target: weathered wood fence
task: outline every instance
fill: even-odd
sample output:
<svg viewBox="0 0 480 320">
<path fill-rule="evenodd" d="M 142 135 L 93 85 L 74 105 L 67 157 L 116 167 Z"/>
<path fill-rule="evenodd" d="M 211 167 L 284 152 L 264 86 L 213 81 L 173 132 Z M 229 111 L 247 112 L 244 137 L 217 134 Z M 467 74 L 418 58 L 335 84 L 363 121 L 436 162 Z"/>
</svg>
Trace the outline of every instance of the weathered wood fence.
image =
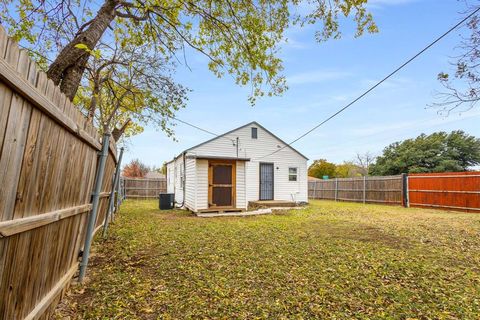
<svg viewBox="0 0 480 320">
<path fill-rule="evenodd" d="M 86 122 L 84 117 L 76 108 L 29 58 L 26 51 L 21 51 L 0 26 L 0 319 L 29 319 L 48 318 L 79 267 L 79 255 L 83 246 L 87 221 L 91 208 L 91 196 L 97 169 L 98 152 L 101 148 L 100 136 L 95 128 Z M 95 226 L 99 228 L 105 219 L 116 161 L 116 147 L 111 143 L 105 169 L 105 174 L 100 195 L 99 209 Z"/>
<path fill-rule="evenodd" d="M 312 181 L 308 183 L 309 198 L 316 199 L 323 199 L 369 203 L 374 203 L 395 204 L 402 205 L 404 200 L 403 175 L 396 176 L 372 177 L 339 178 L 335 179 Z"/>
<path fill-rule="evenodd" d="M 148 178 L 134 178 L 122 177 L 122 183 L 123 193 L 125 198 L 147 199 L 152 198 L 158 198 L 159 193 L 167 192 L 167 184 L 165 178 L 146 179 Z"/>
<path fill-rule="evenodd" d="M 480 172 L 453 172 L 446 173 L 413 174 L 381 177 L 373 176 L 354 178 L 344 178 L 313 181 L 309 181 L 309 199 L 323 199 L 369 203 L 377 203 L 392 204 L 416 207 L 424 207 L 472 212 L 480 212 Z"/>
</svg>

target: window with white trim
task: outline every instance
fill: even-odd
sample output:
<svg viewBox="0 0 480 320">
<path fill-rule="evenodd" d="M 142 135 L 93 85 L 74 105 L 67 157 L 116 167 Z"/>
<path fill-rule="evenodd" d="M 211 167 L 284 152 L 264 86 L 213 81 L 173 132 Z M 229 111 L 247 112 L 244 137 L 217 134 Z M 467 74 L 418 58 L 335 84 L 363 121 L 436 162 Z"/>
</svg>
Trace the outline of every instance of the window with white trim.
<svg viewBox="0 0 480 320">
<path fill-rule="evenodd" d="M 297 181 L 298 169 L 299 168 L 294 167 L 290 167 L 288 168 L 288 172 L 289 176 L 288 177 L 289 181 Z"/>
</svg>

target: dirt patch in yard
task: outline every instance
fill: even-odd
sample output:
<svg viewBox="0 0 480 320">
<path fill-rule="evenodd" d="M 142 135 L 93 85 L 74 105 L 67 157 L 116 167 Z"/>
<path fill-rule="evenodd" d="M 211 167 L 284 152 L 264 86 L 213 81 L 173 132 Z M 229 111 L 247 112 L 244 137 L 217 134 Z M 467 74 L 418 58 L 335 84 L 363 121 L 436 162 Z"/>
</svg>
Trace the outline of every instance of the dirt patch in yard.
<svg viewBox="0 0 480 320">
<path fill-rule="evenodd" d="M 397 249 L 406 249 L 411 247 L 411 244 L 407 238 L 392 235 L 385 232 L 379 228 L 371 226 L 356 226 L 352 228 L 345 228 L 344 232 L 341 233 L 334 236 L 336 238 L 366 242 L 379 243 L 392 248 Z"/>
<path fill-rule="evenodd" d="M 315 221 L 309 223 L 308 227 L 314 232 L 321 233 L 322 236 L 326 236 L 329 238 L 337 240 L 351 240 L 378 245 L 382 245 L 394 249 L 407 249 L 412 247 L 411 241 L 407 238 L 391 234 L 377 227 L 366 224 L 334 223 L 330 223 L 323 221 Z"/>
</svg>

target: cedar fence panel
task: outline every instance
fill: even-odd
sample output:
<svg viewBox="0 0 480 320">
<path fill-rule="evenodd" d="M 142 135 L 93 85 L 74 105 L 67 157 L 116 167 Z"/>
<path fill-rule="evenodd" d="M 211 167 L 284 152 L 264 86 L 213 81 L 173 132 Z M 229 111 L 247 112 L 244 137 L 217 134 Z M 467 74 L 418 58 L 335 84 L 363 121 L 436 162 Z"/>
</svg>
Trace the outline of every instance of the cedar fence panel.
<svg viewBox="0 0 480 320">
<path fill-rule="evenodd" d="M 409 198 L 410 206 L 419 207 L 426 207 L 443 209 L 448 210 L 457 210 L 469 212 L 475 212 L 480 213 L 480 172 L 455 172 L 453 173 L 440 173 L 418 174 L 410 174 L 408 182 L 409 190 Z"/>
<path fill-rule="evenodd" d="M 124 198 L 146 199 L 153 198 L 158 198 L 159 193 L 163 193 L 167 191 L 167 187 L 166 178 L 157 178 L 153 179 L 141 178 L 136 178 L 122 177 L 123 185 Z"/>
<path fill-rule="evenodd" d="M 403 205 L 403 175 L 396 176 L 369 177 L 343 178 L 325 180 L 311 181 L 308 184 L 308 190 L 309 198 L 314 199 L 325 199 L 332 200 L 371 203 L 396 204 Z"/>
<path fill-rule="evenodd" d="M 86 225 L 91 207 L 91 197 L 97 166 L 97 154 L 100 149 L 100 136 L 95 128 L 86 122 L 85 118 L 77 109 L 30 59 L 25 51 L 19 49 L 17 44 L 7 37 L 0 25 L 0 319 L 47 319 L 67 288 L 70 281 L 78 269 L 78 256 L 84 242 Z M 105 171 L 97 224 L 99 228 L 105 219 L 116 161 L 116 150 L 112 142 Z"/>
</svg>

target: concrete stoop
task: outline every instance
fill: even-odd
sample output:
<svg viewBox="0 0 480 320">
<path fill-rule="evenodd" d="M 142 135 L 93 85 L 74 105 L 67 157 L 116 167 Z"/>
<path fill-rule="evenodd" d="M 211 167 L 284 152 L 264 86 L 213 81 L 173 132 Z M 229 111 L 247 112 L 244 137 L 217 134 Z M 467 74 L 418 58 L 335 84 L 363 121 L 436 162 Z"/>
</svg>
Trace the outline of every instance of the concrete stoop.
<svg viewBox="0 0 480 320">
<path fill-rule="evenodd" d="M 306 208 L 304 207 L 273 207 L 269 208 L 265 208 L 249 211 L 227 212 L 222 212 L 200 213 L 196 213 L 197 217 L 205 218 L 224 217 L 244 217 L 260 215 L 270 214 L 274 211 L 279 211 L 298 210 Z"/>
</svg>

